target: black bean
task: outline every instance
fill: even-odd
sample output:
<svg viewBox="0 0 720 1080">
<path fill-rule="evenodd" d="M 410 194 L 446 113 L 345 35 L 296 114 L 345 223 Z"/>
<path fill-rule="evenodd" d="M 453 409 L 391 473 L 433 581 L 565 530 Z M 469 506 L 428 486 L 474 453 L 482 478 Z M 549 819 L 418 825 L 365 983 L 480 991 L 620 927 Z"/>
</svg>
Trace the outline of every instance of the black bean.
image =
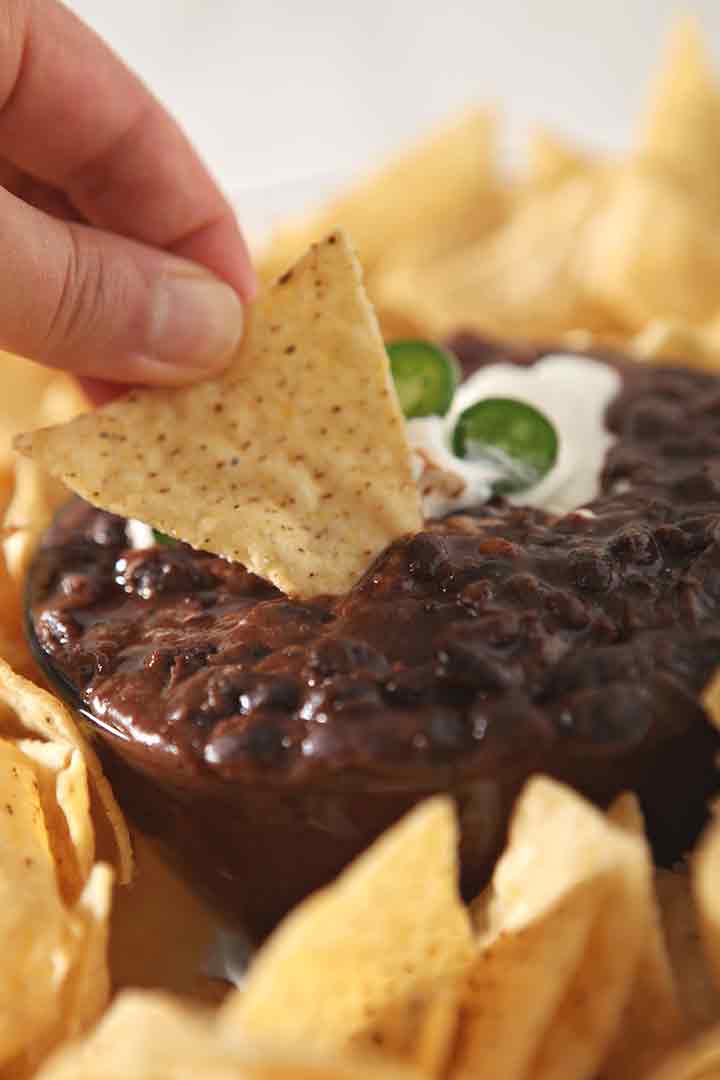
<svg viewBox="0 0 720 1080">
<path fill-rule="evenodd" d="M 326 637 L 310 648 L 307 669 L 322 678 L 339 674 L 365 673 L 380 678 L 388 674 L 390 669 L 387 659 L 376 649 L 364 642 L 352 639 L 339 637 Z"/>
<path fill-rule="evenodd" d="M 615 571 L 612 559 L 606 550 L 588 545 L 571 548 L 568 553 L 568 560 L 576 586 L 583 592 L 606 592 L 612 588 L 616 579 Z"/>
<path fill-rule="evenodd" d="M 440 581 L 447 578 L 451 573 L 450 561 L 447 544 L 443 537 L 436 534 L 421 532 L 414 536 L 407 546 L 408 569 L 410 574 L 423 581 Z"/>
<path fill-rule="evenodd" d="M 253 723 L 250 727 L 238 720 L 230 719 L 217 726 L 205 744 L 204 753 L 205 762 L 211 766 L 229 769 L 234 765 L 244 765 L 249 761 L 261 767 L 277 766 L 285 754 L 285 742 L 283 732 L 279 725 L 269 720 Z"/>
<path fill-rule="evenodd" d="M 323 684 L 308 695 L 302 707 L 302 715 L 310 720 L 320 713 L 353 711 L 358 710 L 376 710 L 381 708 L 383 704 L 379 686 L 365 679 L 342 676 L 336 676 L 326 680 Z"/>
<path fill-rule="evenodd" d="M 619 529 L 611 538 L 608 545 L 609 551 L 613 558 L 625 564 L 637 564 L 641 566 L 657 565 L 661 559 L 660 553 L 657 542 L 648 527 L 632 524 Z"/>
<path fill-rule="evenodd" d="M 36 634 L 43 646 L 52 650 L 55 646 L 68 646 L 78 641 L 82 634 L 81 624 L 70 614 L 66 610 L 47 609 L 42 611 L 36 622 Z"/>
<path fill-rule="evenodd" d="M 557 706 L 556 721 L 559 734 L 608 750 L 619 751 L 640 743 L 648 733 L 654 720 L 654 706 L 653 697 L 647 687 L 633 683 L 615 683 L 609 686 L 583 690 L 570 697 L 562 699 Z"/>
<path fill-rule="evenodd" d="M 130 553 L 118 560 L 116 566 L 115 581 L 129 594 L 135 593 L 145 600 L 172 593 L 193 593 L 213 587 L 215 580 L 202 560 L 190 561 L 182 550 L 173 549 L 168 547 Z"/>
<path fill-rule="evenodd" d="M 385 697 L 391 704 L 403 706 L 408 705 L 418 704 L 432 696 L 435 684 L 435 674 L 432 667 L 426 666 L 394 671 L 386 680 L 383 689 Z"/>
<path fill-rule="evenodd" d="M 463 637 L 456 634 L 445 636 L 437 648 L 437 673 L 440 678 L 451 684 L 485 690 L 505 690 L 514 682 L 514 673 L 506 661 L 493 653 L 493 646 L 480 637 L 468 634 Z"/>
</svg>

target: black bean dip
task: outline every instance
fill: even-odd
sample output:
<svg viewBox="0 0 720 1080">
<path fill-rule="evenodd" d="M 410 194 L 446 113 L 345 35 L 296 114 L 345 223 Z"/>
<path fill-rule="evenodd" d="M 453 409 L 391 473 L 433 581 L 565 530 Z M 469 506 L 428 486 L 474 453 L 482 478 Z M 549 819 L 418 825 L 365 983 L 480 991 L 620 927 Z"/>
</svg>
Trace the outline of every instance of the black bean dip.
<svg viewBox="0 0 720 1080">
<path fill-rule="evenodd" d="M 501 844 L 511 803 L 527 776 L 540 770 L 567 781 L 601 804 L 628 787 L 640 793 L 658 858 L 670 861 L 693 840 L 713 788 L 718 740 L 698 700 L 720 656 L 720 382 L 709 375 L 606 358 L 622 375 L 622 388 L 605 421 L 618 440 L 607 456 L 598 497 L 582 512 L 555 517 L 496 499 L 447 519 L 427 522 L 422 533 L 391 545 L 347 596 L 293 601 L 241 567 L 183 545 L 129 549 L 125 522 L 74 499 L 47 534 L 32 575 L 31 617 L 35 636 L 54 667 L 78 690 L 86 711 L 103 725 L 110 770 L 131 813 L 166 842 L 223 910 L 261 935 L 301 895 L 327 880 L 389 823 L 427 793 L 449 790 L 459 800 L 464 886 L 471 893 L 485 881 Z M 463 335 L 452 342 L 467 373 L 490 361 L 532 363 L 541 353 L 508 352 Z"/>
</svg>

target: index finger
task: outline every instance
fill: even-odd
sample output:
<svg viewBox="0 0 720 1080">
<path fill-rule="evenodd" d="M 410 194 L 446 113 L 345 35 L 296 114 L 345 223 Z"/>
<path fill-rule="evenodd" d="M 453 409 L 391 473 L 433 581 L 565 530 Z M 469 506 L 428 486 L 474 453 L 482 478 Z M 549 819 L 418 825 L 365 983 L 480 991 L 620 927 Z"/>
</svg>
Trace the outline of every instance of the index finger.
<svg viewBox="0 0 720 1080">
<path fill-rule="evenodd" d="M 52 0 L 0 0 L 0 155 L 47 184 L 62 190 L 89 223 L 158 246 L 199 262 L 232 285 L 246 300 L 252 296 L 255 281 L 247 251 L 232 209 L 176 122 L 105 44 L 69 10 Z"/>
</svg>

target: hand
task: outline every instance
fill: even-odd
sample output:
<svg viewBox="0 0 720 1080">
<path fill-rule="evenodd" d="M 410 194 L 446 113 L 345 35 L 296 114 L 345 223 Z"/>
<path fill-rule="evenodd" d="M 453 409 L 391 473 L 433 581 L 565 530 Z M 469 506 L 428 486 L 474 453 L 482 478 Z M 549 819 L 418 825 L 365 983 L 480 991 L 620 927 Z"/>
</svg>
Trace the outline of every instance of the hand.
<svg viewBox="0 0 720 1080">
<path fill-rule="evenodd" d="M 97 36 L 56 0 L 0 0 L 0 347 L 82 376 L 115 382 L 179 385 L 223 369 L 242 333 L 244 301 L 251 300 L 256 286 L 247 251 L 231 208 L 174 121 Z M 111 394 L 95 386 L 95 398 Z"/>
</svg>

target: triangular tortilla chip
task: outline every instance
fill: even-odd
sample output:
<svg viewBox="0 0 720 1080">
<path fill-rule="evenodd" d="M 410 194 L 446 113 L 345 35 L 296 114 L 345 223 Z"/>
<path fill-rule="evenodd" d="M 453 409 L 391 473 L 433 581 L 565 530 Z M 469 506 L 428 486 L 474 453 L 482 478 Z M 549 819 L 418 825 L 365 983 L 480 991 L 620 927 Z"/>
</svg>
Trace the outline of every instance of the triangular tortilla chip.
<svg viewBox="0 0 720 1080">
<path fill-rule="evenodd" d="M 655 1071 L 649 1076 L 647 1080 L 717 1080 L 720 1076 L 720 1027 L 713 1027 L 677 1050 Z"/>
<path fill-rule="evenodd" d="M 414 260 L 421 252 L 425 261 L 477 239 L 502 219 L 508 199 L 498 163 L 496 117 L 494 109 L 469 108 L 419 138 L 305 220 L 278 229 L 260 261 L 260 273 L 264 280 L 272 280 L 292 264 L 314 239 L 339 225 L 352 235 L 364 267 L 371 278 L 380 263 Z"/>
<path fill-rule="evenodd" d="M 691 189 L 693 197 L 703 202 L 714 211 L 720 211 L 720 92 L 709 53 L 698 23 L 694 16 L 686 15 L 677 21 L 671 33 L 640 141 L 640 154 L 667 169 Z"/>
<path fill-rule="evenodd" d="M 433 989 L 449 986 L 464 968 L 471 953 L 470 919 L 458 895 L 457 821 L 451 800 L 438 796 L 418 806 L 354 861 L 333 884 L 309 897 L 284 920 L 254 958 L 242 990 L 228 997 L 221 1013 L 221 1028 L 261 1039 L 285 1038 L 308 1047 L 340 1051 L 404 998 L 429 996 Z"/>
<path fill-rule="evenodd" d="M 706 831 L 692 861 L 692 885 L 707 963 L 716 988 L 720 988 L 720 821 L 717 815 L 718 811 L 716 806 L 713 822 Z"/>
<path fill-rule="evenodd" d="M 220 377 L 189 388 L 133 392 L 93 414 L 21 437 L 17 446 L 91 502 L 113 512 L 141 520 L 196 547 L 236 560 L 291 594 L 343 593 L 355 582 L 377 554 L 396 538 L 421 527 L 419 497 L 413 480 L 405 429 L 377 322 L 362 287 L 361 270 L 345 235 L 337 231 L 311 251 L 254 305 L 244 340 L 229 370 Z"/>
<path fill-rule="evenodd" d="M 475 912 L 483 929 L 466 975 L 459 1036 L 450 1076 L 454 1080 L 470 1080 L 478 1075 L 513 1080 L 557 1080 L 561 1077 L 595 1077 L 622 1015 L 643 946 L 650 907 L 650 862 L 643 842 L 614 825 L 570 788 L 540 775 L 530 779 L 517 801 L 510 826 L 508 846 L 497 864 L 483 910 Z"/>
<path fill-rule="evenodd" d="M 397 266 L 375 281 L 375 296 L 383 312 L 408 321 L 430 336 L 440 338 L 461 328 L 501 338 L 551 340 L 571 328 L 608 328 L 608 314 L 586 295 L 582 278 L 582 255 L 586 234 L 605 197 L 605 179 L 589 170 L 570 176 L 557 186 L 541 189 L 519 204 L 507 222 L 485 239 L 425 266 Z"/>
<path fill-rule="evenodd" d="M 4 660 L 0 659 L 0 737 L 17 742 L 36 735 L 51 744 L 59 744 L 80 752 L 86 766 L 92 803 L 95 833 L 102 829 L 112 842 L 110 855 L 115 865 L 118 883 L 125 884 L 133 879 L 133 858 L 130 838 L 123 816 L 95 753 L 77 725 L 70 711 L 55 697 L 29 680 L 15 673 Z M 68 802 L 69 791 L 64 787 L 62 803 L 64 813 L 70 810 Z M 80 865 L 88 866 L 91 854 L 86 850 L 80 856 Z M 75 817 L 83 811 L 76 805 L 69 815 Z M 69 840 L 76 828 L 68 822 Z M 73 770 L 77 779 L 77 767 Z"/>
<path fill-rule="evenodd" d="M 597 309 L 611 312 L 617 323 L 636 335 L 653 320 L 668 320 L 686 324 L 706 323 L 717 315 L 720 281 L 720 257 L 713 239 L 719 220 L 684 189 L 670 172 L 645 161 L 618 168 L 607 186 L 604 204 L 598 207 L 583 236 L 580 277 L 588 296 L 594 299 Z"/>
<path fill-rule="evenodd" d="M 416 1068 L 429 1080 L 446 1076 L 458 1031 L 461 982 L 457 977 L 448 982 L 432 988 L 427 995 L 412 995 L 399 999 L 373 1016 L 368 1027 L 351 1040 L 351 1050 L 381 1052 L 385 1058 Z"/>
<path fill-rule="evenodd" d="M 531 132 L 527 150 L 527 172 L 524 178 L 525 192 L 529 194 L 551 189 L 576 176 L 603 172 L 604 163 L 551 129 L 540 126 Z"/>
<path fill-rule="evenodd" d="M 302 1046 L 286 1046 L 274 1039 L 259 1046 L 219 1033 L 210 1013 L 167 994 L 134 990 L 119 994 L 98 1025 L 85 1039 L 63 1047 L 38 1075 L 38 1080 L 199 1080 L 426 1080 L 420 1071 L 383 1061 L 380 1057 L 320 1056 Z"/>
<path fill-rule="evenodd" d="M 634 1080 L 639 1076 L 646 1076 L 682 1039 L 686 1032 L 675 977 L 670 962 L 657 895 L 653 892 L 645 932 L 645 937 L 633 983 L 614 1042 L 603 1069 L 604 1080 Z M 648 864 L 651 858 L 642 811 L 635 794 L 625 793 L 614 802 L 607 815 L 610 821 L 636 838 L 645 846 Z"/>
</svg>

